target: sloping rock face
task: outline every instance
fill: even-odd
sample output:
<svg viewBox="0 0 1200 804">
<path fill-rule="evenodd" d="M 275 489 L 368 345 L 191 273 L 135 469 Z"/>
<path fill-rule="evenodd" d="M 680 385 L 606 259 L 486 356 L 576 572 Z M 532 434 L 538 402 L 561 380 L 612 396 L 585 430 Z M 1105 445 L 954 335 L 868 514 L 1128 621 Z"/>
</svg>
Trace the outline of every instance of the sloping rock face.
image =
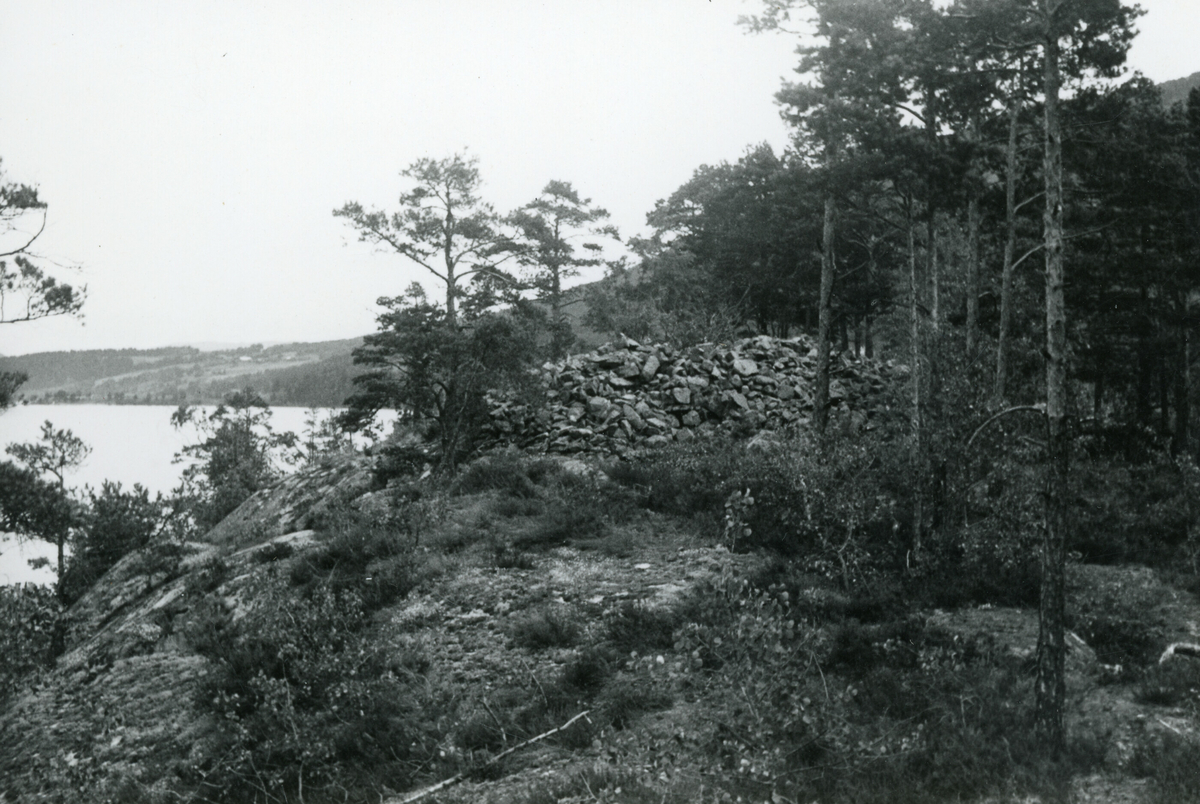
<svg viewBox="0 0 1200 804">
<path fill-rule="evenodd" d="M 703 344 L 680 350 L 665 344 L 643 345 L 629 339 L 543 367 L 544 403 L 540 405 L 496 395 L 492 396 L 489 431 L 496 443 L 513 444 L 526 450 L 568 454 L 581 452 L 624 455 L 641 448 L 659 446 L 722 430 L 748 434 L 808 422 L 813 412 L 813 386 L 816 373 L 815 341 L 805 336 L 789 339 L 760 336 L 726 344 Z M 830 404 L 841 409 L 857 428 L 863 426 L 886 404 L 881 396 L 908 369 L 888 363 L 839 357 L 832 358 Z"/>
<path fill-rule="evenodd" d="M 256 493 L 212 529 L 205 537 L 209 543 L 238 548 L 276 536 L 312 528 L 327 511 L 356 499 L 371 490 L 375 482 L 368 462 L 360 456 L 348 454 L 328 457 L 317 465 L 309 467 L 290 475 L 274 486 Z"/>
<path fill-rule="evenodd" d="M 368 492 L 374 483 L 368 458 L 349 454 L 331 457 L 321 463 L 301 469 L 274 486 L 254 494 L 205 536 L 204 541 L 186 544 L 176 561 L 160 560 L 139 551 L 123 558 L 72 607 L 67 652 L 60 659 L 60 666 L 70 668 L 153 652 L 171 634 L 171 621 L 178 612 L 188 576 L 219 557 L 229 565 L 229 571 L 236 572 L 254 549 L 270 542 L 291 542 L 309 532 L 329 510 L 352 502 Z"/>
<path fill-rule="evenodd" d="M 168 768 L 213 733 L 213 723 L 195 715 L 192 702 L 207 673 L 206 661 L 192 651 L 181 635 L 195 615 L 197 602 L 208 591 L 216 588 L 232 612 L 254 604 L 256 576 L 263 568 L 261 550 L 298 551 L 314 542 L 314 532 L 306 528 L 334 507 L 372 498 L 370 460 L 359 455 L 342 455 L 300 470 L 276 486 L 253 496 L 199 542 L 183 545 L 182 555 L 158 557 L 137 553 L 125 557 L 71 608 L 66 650 L 55 666 L 34 688 L 5 703 L 0 712 L 0 799 L 19 801 L 70 801 L 74 793 L 87 792 L 89 800 L 119 800 L 121 778 L 172 778 Z"/>
</svg>

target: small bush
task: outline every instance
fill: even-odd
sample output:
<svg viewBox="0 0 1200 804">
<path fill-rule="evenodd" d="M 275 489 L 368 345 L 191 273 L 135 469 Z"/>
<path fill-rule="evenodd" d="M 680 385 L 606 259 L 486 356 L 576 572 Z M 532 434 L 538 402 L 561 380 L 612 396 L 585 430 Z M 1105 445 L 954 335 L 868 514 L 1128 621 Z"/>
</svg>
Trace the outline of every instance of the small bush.
<svg viewBox="0 0 1200 804">
<path fill-rule="evenodd" d="M 458 494 L 472 494 L 490 490 L 498 490 L 510 496 L 518 498 L 533 498 L 536 494 L 535 482 L 527 475 L 525 462 L 519 455 L 512 453 L 503 453 L 498 455 L 484 457 L 472 463 L 460 473 L 453 484 L 452 491 Z"/>
<path fill-rule="evenodd" d="M 235 626 L 231 615 L 223 602 L 215 596 L 210 594 L 194 605 L 189 613 L 188 619 L 183 629 L 183 633 L 189 645 L 199 654 L 212 657 L 220 657 L 228 644 L 235 638 Z"/>
<path fill-rule="evenodd" d="M 515 549 L 511 544 L 497 544 L 493 551 L 494 562 L 496 567 L 500 569 L 506 569 L 529 570 L 535 568 L 536 562 L 532 555 Z"/>
<path fill-rule="evenodd" d="M 919 650 L 925 638 L 923 629 L 919 622 L 909 620 L 874 626 L 866 626 L 854 621 L 847 622 L 838 629 L 827 662 L 832 667 L 841 668 L 854 677 L 863 677 L 879 666 L 885 666 L 898 669 L 915 667 Z"/>
<path fill-rule="evenodd" d="M 254 559 L 256 563 L 265 564 L 289 558 L 295 551 L 292 545 L 286 542 L 273 542 L 254 552 Z"/>
<path fill-rule="evenodd" d="M 718 514 L 724 501 L 722 490 L 725 479 L 737 473 L 736 448 L 724 440 L 712 439 L 681 445 L 672 445 L 633 462 L 620 462 L 609 468 L 607 474 L 614 481 L 638 492 L 644 505 L 652 511 L 688 516 L 699 513 Z"/>
<path fill-rule="evenodd" d="M 564 473 L 562 466 L 558 461 L 548 458 L 542 458 L 534 461 L 526 466 L 526 474 L 532 482 L 538 485 L 548 485 L 560 479 Z"/>
<path fill-rule="evenodd" d="M 498 751 L 506 745 L 506 731 L 498 724 L 493 716 L 485 711 L 479 711 L 470 716 L 458 727 L 456 743 L 462 748 L 469 751 L 485 750 L 490 751 Z"/>
<path fill-rule="evenodd" d="M 128 491 L 123 490 L 121 484 L 105 480 L 99 493 L 89 488 L 88 499 L 78 527 L 73 529 L 70 539 L 71 551 L 63 581 L 63 594 L 66 601 L 72 602 L 83 596 L 91 586 L 123 557 L 136 550 L 143 550 L 166 535 L 169 505 L 160 494 L 152 499 L 144 488 L 136 484 Z"/>
<path fill-rule="evenodd" d="M 591 540 L 602 538 L 608 530 L 605 510 L 599 506 L 573 505 L 567 502 L 555 502 L 531 529 L 514 536 L 513 541 L 514 546 L 526 548 L 537 547 L 547 549 L 570 543 L 576 540 Z"/>
<path fill-rule="evenodd" d="M 52 588 L 32 584 L 0 586 L 0 703 L 22 685 L 29 675 L 40 668 L 51 667 L 63 641 L 64 614 L 61 602 Z"/>
<path fill-rule="evenodd" d="M 1137 685 L 1136 698 L 1139 702 L 1163 706 L 1177 706 L 1190 703 L 1195 709 L 1200 709 L 1200 662 L 1186 658 L 1181 658 L 1154 665 L 1145 672 Z"/>
<path fill-rule="evenodd" d="M 506 518 L 525 517 L 531 517 L 541 515 L 545 510 L 545 503 L 535 498 L 513 497 L 504 497 L 491 506 L 496 515 Z"/>
<path fill-rule="evenodd" d="M 420 584 L 422 578 L 421 567 L 413 554 L 402 554 L 373 561 L 366 567 L 366 573 L 358 583 L 347 583 L 345 586 L 354 588 L 358 591 L 368 611 L 375 611 L 405 597 Z"/>
<path fill-rule="evenodd" d="M 1200 775 L 1196 772 L 1200 764 L 1200 744 L 1185 737 L 1163 733 L 1153 739 L 1139 745 L 1130 764 L 1130 769 L 1135 775 L 1152 780 L 1154 795 L 1152 801 L 1162 804 L 1200 801 Z"/>
<path fill-rule="evenodd" d="M 1173 458 L 1163 444 L 1154 444 L 1152 437 L 1146 439 L 1146 451 L 1130 456 L 1113 455 L 1110 450 L 1094 448 L 1098 434 L 1084 439 L 1084 452 L 1090 445 L 1096 456 L 1082 455 L 1072 469 L 1073 482 L 1076 488 L 1078 526 L 1072 535 L 1069 547 L 1080 552 L 1085 562 L 1105 564 L 1140 563 L 1156 567 L 1177 567 L 1187 551 L 1190 512 L 1195 510 L 1200 491 L 1194 463 L 1188 458 Z"/>
<path fill-rule="evenodd" d="M 803 434 L 783 434 L 764 446 L 721 436 L 663 448 L 637 461 L 613 466 L 608 476 L 636 492 L 645 507 L 666 513 L 707 518 L 720 528 L 730 549 L 745 550 L 765 548 L 782 554 L 811 556 L 815 567 L 848 586 L 873 574 L 872 565 L 895 550 L 893 513 L 905 488 L 903 471 L 896 470 L 899 451 L 894 443 L 867 435 L 850 437 L 834 434 L 819 440 Z"/>
<path fill-rule="evenodd" d="M 607 639 L 614 649 L 624 654 L 634 652 L 645 653 L 651 651 L 670 649 L 674 642 L 673 633 L 679 621 L 677 615 L 671 610 L 650 607 L 642 603 L 628 602 L 623 604 L 606 618 L 605 626 Z"/>
<path fill-rule="evenodd" d="M 598 648 L 592 647 L 577 653 L 562 670 L 561 684 L 566 688 L 588 696 L 597 693 L 613 673 L 612 656 Z"/>
<path fill-rule="evenodd" d="M 351 592 L 359 596 L 368 610 L 377 610 L 406 596 L 423 579 L 422 562 L 416 550 L 416 538 L 408 518 L 401 514 L 381 519 L 353 511 L 343 511 L 332 517 L 325 535 L 326 541 L 321 547 L 306 554 L 292 566 L 289 576 L 292 584 L 311 588 L 316 584 L 323 584 L 337 592 Z"/>
<path fill-rule="evenodd" d="M 624 677 L 607 684 L 599 697 L 600 717 L 619 730 L 626 728 L 641 714 L 670 708 L 674 701 L 670 692 L 647 683 L 645 679 Z"/>
<path fill-rule="evenodd" d="M 1077 625 L 1081 637 L 1095 650 L 1097 658 L 1103 664 L 1145 666 L 1156 659 L 1163 647 L 1160 639 L 1145 623 L 1136 618 L 1117 615 L 1111 616 L 1101 614 L 1084 617 Z"/>
<path fill-rule="evenodd" d="M 194 596 L 201 596 L 206 595 L 214 591 L 229 578 L 230 568 L 224 558 L 218 555 L 212 555 L 203 561 L 199 567 L 189 575 L 186 581 L 186 588 L 189 595 Z"/>
<path fill-rule="evenodd" d="M 906 578 L 906 592 L 926 606 L 949 609 L 965 606 L 987 604 L 1020 607 L 1037 607 L 1040 593 L 1040 575 L 1038 537 L 1031 529 L 1004 529 L 1011 523 L 989 519 L 974 524 L 951 537 L 946 543 L 935 545 L 923 565 Z"/>
<path fill-rule="evenodd" d="M 420 710 L 422 684 L 409 681 L 414 672 L 395 672 L 396 660 L 418 668 L 422 663 L 408 651 L 400 660 L 388 656 L 367 634 L 369 619 L 364 602 L 351 591 L 337 592 L 322 584 L 299 598 L 282 582 L 270 580 L 258 593 L 259 605 L 235 623 L 215 600 L 209 613 L 192 622 L 188 632 L 193 645 L 214 664 L 196 696 L 197 707 L 216 716 L 228 748 L 193 770 L 199 782 L 198 793 L 206 800 L 253 800 L 263 793 L 287 801 L 302 788 L 307 795 L 362 788 L 362 794 L 383 784 L 399 789 L 410 785 L 418 767 L 428 762 L 439 735 L 433 734 L 429 716 Z"/>
<path fill-rule="evenodd" d="M 541 650 L 554 647 L 568 647 L 575 644 L 582 632 L 577 621 L 568 611 L 560 607 L 546 607 L 517 618 L 510 631 L 514 645 L 532 650 Z"/>
<path fill-rule="evenodd" d="M 413 479 L 421 475 L 425 470 L 438 461 L 436 450 L 429 444 L 425 442 L 419 433 L 409 432 L 398 438 L 394 436 L 389 437 L 389 441 L 375 448 L 373 452 L 375 459 L 371 469 L 377 487 L 383 487 L 396 482 Z"/>
</svg>

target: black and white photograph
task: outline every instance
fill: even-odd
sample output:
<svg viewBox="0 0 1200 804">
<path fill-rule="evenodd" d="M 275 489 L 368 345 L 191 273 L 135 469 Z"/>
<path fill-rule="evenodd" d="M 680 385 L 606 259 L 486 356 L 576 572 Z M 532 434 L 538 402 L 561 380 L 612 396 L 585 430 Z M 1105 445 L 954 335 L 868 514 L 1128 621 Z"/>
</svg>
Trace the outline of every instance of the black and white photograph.
<svg viewBox="0 0 1200 804">
<path fill-rule="evenodd" d="M 1200 801 L 1200 50 L 1197 0 L 210 0 L 7 0 L 0 4 L 0 802 L 18 804 L 1163 804 Z"/>
</svg>

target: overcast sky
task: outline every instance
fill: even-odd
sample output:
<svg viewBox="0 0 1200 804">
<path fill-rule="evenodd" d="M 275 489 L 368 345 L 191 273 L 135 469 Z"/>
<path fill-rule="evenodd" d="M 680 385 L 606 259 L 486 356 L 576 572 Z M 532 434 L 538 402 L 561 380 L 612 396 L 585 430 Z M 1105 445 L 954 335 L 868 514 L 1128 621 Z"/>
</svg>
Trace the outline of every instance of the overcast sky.
<svg viewBox="0 0 1200 804">
<path fill-rule="evenodd" d="M 466 148 L 481 159 L 485 197 L 503 212 L 532 199 L 550 178 L 566 180 L 611 212 L 623 235 L 642 231 L 646 212 L 705 163 L 737 159 L 748 145 L 766 140 L 779 149 L 787 138 L 772 97 L 795 63 L 794 41 L 783 35 L 746 35 L 734 22 L 760 6 L 737 0 L 469 0 L 350 2 L 303 0 L 193 3 L 7 0 L 0 7 L 0 156 L 9 179 L 38 185 L 50 208 L 39 252 L 82 268 L 69 278 L 90 288 L 83 322 L 62 319 L 2 327 L 0 353 L 220 342 L 318 341 L 372 332 L 377 296 L 399 294 L 421 270 L 359 242 L 332 210 L 350 199 L 392 210 L 403 186 L 399 171 L 418 157 L 440 158 Z M 1129 64 L 1158 82 L 1200 71 L 1194 43 L 1200 19 L 1198 0 L 1142 0 L 1147 10 Z"/>
</svg>

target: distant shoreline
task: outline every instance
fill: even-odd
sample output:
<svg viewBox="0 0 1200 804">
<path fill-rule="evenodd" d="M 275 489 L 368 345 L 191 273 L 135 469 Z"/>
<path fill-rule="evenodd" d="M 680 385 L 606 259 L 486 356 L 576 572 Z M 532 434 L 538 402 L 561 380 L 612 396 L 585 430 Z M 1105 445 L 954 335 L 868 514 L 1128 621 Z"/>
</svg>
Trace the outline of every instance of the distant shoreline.
<svg viewBox="0 0 1200 804">
<path fill-rule="evenodd" d="M 222 404 L 222 400 L 217 399 L 211 400 L 191 401 L 180 403 L 157 401 L 117 401 L 90 399 L 82 399 L 63 401 L 57 400 L 25 399 L 16 400 L 11 407 L 46 406 L 61 406 L 66 407 L 88 405 L 97 405 L 117 407 L 151 407 L 212 406 Z M 323 410 L 345 410 L 345 405 L 306 405 L 290 403 L 270 403 L 269 408 L 294 408 L 306 410 L 312 409 Z"/>
</svg>

